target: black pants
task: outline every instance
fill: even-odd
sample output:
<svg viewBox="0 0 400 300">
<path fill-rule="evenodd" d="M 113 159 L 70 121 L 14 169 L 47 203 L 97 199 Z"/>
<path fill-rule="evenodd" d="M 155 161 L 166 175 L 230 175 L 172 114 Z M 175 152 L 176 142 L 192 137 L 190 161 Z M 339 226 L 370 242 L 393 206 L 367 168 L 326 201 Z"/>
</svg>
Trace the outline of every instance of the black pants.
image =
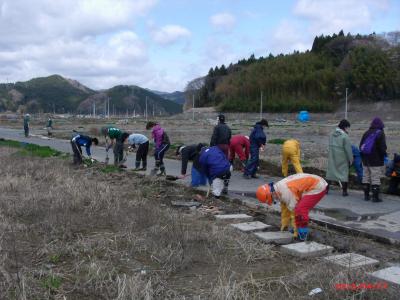
<svg viewBox="0 0 400 300">
<path fill-rule="evenodd" d="M 391 194 L 399 195 L 400 193 L 399 189 L 398 191 L 398 186 L 400 182 L 400 177 L 391 177 L 390 179 L 388 193 Z"/>
<path fill-rule="evenodd" d="M 71 145 L 73 152 L 73 163 L 76 164 L 82 164 L 82 151 L 81 147 L 77 144 L 75 142 L 71 141 Z"/>
<path fill-rule="evenodd" d="M 147 167 L 147 158 L 149 147 L 149 141 L 146 142 L 142 144 L 140 144 L 136 153 L 136 160 L 135 167 L 138 168 L 139 168 L 140 164 L 141 161 L 142 163 L 142 167 L 145 168 Z"/>
<path fill-rule="evenodd" d="M 25 137 L 28 137 L 29 135 L 29 127 L 28 126 L 24 126 L 24 131 Z"/>
<path fill-rule="evenodd" d="M 115 143 L 113 151 L 114 157 L 114 165 L 118 166 L 119 165 L 122 163 L 123 159 L 123 150 L 124 150 L 123 146 L 123 142 L 119 137 L 117 140 L 116 138 L 116 143 Z"/>
</svg>

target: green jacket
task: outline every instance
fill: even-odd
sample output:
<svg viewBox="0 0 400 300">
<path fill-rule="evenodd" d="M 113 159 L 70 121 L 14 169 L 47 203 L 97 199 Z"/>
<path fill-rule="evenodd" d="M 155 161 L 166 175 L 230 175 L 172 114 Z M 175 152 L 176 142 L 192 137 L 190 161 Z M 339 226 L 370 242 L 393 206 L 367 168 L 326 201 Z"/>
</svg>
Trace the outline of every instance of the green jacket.
<svg viewBox="0 0 400 300">
<path fill-rule="evenodd" d="M 335 128 L 337 129 L 331 133 L 329 141 L 328 167 L 327 169 L 326 178 L 328 180 L 346 182 L 348 182 L 349 168 L 353 161 L 353 157 L 351 143 L 347 133 L 339 128 Z"/>
<path fill-rule="evenodd" d="M 110 139 L 115 139 L 119 138 L 122 134 L 122 131 L 119 129 L 114 127 L 110 127 L 109 129 L 108 127 L 108 135 Z"/>
</svg>

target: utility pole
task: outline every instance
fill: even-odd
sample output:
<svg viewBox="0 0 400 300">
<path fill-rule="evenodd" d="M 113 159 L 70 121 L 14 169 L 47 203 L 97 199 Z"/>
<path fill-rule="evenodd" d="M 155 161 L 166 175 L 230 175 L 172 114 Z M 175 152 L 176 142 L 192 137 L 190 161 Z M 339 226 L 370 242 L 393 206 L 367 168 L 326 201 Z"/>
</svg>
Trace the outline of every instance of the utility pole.
<svg viewBox="0 0 400 300">
<path fill-rule="evenodd" d="M 195 103 L 194 94 L 192 94 L 192 121 L 194 121 L 195 113 L 194 109 L 195 107 Z"/>
<path fill-rule="evenodd" d="M 263 109 L 263 91 L 261 91 L 260 107 L 260 120 L 262 119 Z"/>
<path fill-rule="evenodd" d="M 152 112 L 153 116 L 154 118 L 155 113 L 155 109 L 154 104 L 153 102 L 153 114 Z"/>
<path fill-rule="evenodd" d="M 94 101 L 93 103 L 93 118 L 95 118 L 96 114 L 96 105 Z"/>
<path fill-rule="evenodd" d="M 148 120 L 148 116 L 147 103 L 148 97 L 146 96 L 145 110 L 146 120 L 147 122 Z"/>
<path fill-rule="evenodd" d="M 110 100 L 110 99 L 108 96 L 107 101 L 107 118 L 111 117 L 110 116 L 110 104 L 109 106 L 110 102 L 109 104 Z"/>
<path fill-rule="evenodd" d="M 347 121 L 348 113 L 348 88 L 346 88 L 345 91 L 345 118 Z"/>
</svg>

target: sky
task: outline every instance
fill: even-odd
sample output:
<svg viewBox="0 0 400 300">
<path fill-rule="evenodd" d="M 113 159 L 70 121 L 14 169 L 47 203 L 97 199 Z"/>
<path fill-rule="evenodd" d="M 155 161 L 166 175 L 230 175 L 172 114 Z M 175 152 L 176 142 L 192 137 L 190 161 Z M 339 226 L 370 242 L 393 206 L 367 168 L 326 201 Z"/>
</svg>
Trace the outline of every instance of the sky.
<svg viewBox="0 0 400 300">
<path fill-rule="evenodd" d="M 338 33 L 342 29 L 346 32 L 368 34 L 374 32 L 379 33 L 400 30 L 400 0 L 177 0 L 0 0 L 0 82 L 15 82 L 55 74 L 74 79 L 93 89 L 105 89 L 119 84 L 136 85 L 154 90 L 170 92 L 184 89 L 189 81 L 206 74 L 211 67 L 233 63 L 254 53 L 256 57 L 310 49 L 315 35 Z"/>
</svg>

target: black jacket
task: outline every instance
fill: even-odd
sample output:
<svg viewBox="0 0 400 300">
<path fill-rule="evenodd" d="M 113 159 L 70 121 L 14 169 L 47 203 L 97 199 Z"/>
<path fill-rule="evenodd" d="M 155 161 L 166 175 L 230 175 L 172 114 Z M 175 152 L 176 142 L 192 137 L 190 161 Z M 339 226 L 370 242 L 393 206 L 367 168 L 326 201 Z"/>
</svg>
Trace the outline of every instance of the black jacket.
<svg viewBox="0 0 400 300">
<path fill-rule="evenodd" d="M 212 135 L 210 143 L 210 146 L 215 146 L 220 144 L 224 144 L 228 145 L 230 144 L 231 134 L 231 129 L 224 123 L 220 123 L 214 127 L 213 135 Z"/>
<path fill-rule="evenodd" d="M 201 170 L 201 167 L 199 163 L 199 156 L 201 148 L 198 144 L 192 144 L 194 145 L 185 146 L 181 151 L 181 161 L 182 159 L 181 174 L 185 175 L 187 170 L 187 166 L 189 161 L 193 161 L 193 167 L 198 170 Z"/>
<path fill-rule="evenodd" d="M 387 152 L 386 140 L 385 135 L 383 129 L 382 132 L 375 140 L 375 141 L 374 145 L 372 149 L 372 153 L 368 155 L 361 153 L 361 157 L 362 159 L 363 165 L 373 167 L 377 167 L 384 166 L 384 157 L 387 155 L 386 150 Z M 360 148 L 364 141 L 370 134 L 374 133 L 377 129 L 369 129 L 369 130 L 365 132 L 362 138 L 359 146 Z"/>
</svg>

